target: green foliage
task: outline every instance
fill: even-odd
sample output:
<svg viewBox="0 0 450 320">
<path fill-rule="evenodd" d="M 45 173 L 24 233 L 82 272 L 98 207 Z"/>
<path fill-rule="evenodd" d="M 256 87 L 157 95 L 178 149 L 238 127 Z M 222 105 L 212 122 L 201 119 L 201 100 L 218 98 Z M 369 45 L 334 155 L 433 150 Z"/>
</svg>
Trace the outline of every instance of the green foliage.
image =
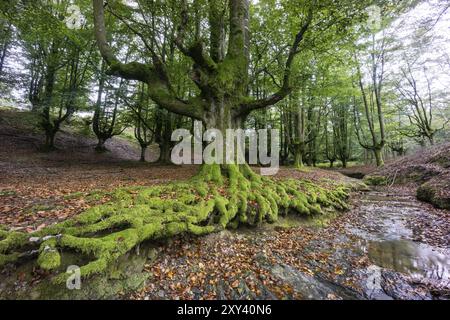
<svg viewBox="0 0 450 320">
<path fill-rule="evenodd" d="M 364 178 L 363 182 L 368 185 L 375 186 L 383 186 L 388 184 L 388 178 L 384 176 L 380 176 L 374 175 L 372 176 L 368 176 Z"/>
</svg>

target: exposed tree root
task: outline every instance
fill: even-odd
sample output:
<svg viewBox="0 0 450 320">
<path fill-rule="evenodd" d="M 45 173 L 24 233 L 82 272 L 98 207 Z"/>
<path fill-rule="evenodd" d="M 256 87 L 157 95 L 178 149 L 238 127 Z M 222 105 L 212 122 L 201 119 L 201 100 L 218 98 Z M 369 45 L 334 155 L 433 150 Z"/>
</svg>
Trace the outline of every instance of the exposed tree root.
<svg viewBox="0 0 450 320">
<path fill-rule="evenodd" d="M 37 264 L 43 269 L 53 271 L 60 267 L 61 259 L 60 252 L 64 250 L 74 250 L 93 257 L 93 261 L 81 267 L 81 275 L 85 277 L 105 271 L 110 263 L 147 240 L 164 238 L 183 233 L 202 235 L 241 225 L 255 226 L 264 222 L 274 223 L 278 218 L 291 212 L 302 215 L 321 214 L 324 208 L 342 210 L 347 207 L 345 201 L 348 195 L 347 187 L 335 183 L 329 188 L 321 187 L 309 181 L 284 180 L 278 181 L 257 175 L 246 165 L 221 167 L 217 165 L 202 166 L 201 172 L 189 182 L 158 186 L 117 190 L 111 202 L 88 210 L 75 218 L 51 226 L 32 234 L 0 230 L 0 266 L 17 261 L 33 252 L 38 254 Z M 66 281 L 67 274 L 62 273 L 53 278 L 58 282 Z"/>
</svg>

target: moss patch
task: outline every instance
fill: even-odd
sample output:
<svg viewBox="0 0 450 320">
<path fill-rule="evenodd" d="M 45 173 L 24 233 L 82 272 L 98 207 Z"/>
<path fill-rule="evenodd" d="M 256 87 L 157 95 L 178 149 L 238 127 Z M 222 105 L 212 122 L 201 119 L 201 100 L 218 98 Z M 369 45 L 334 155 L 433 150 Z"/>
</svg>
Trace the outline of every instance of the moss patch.
<svg viewBox="0 0 450 320">
<path fill-rule="evenodd" d="M 376 175 L 371 175 L 373 176 L 368 176 L 364 178 L 363 182 L 368 185 L 375 186 L 384 186 L 388 184 L 388 178 L 384 176 Z"/>
<path fill-rule="evenodd" d="M 417 190 L 416 195 L 417 199 L 433 204 L 437 208 L 450 210 L 450 192 L 449 194 L 450 186 L 450 176 L 446 179 L 442 179 L 442 177 L 439 179 L 434 179 L 428 182 L 421 185 Z"/>
<path fill-rule="evenodd" d="M 14 195 L 18 194 L 13 190 L 0 190 L 0 197 L 16 196 Z"/>
</svg>

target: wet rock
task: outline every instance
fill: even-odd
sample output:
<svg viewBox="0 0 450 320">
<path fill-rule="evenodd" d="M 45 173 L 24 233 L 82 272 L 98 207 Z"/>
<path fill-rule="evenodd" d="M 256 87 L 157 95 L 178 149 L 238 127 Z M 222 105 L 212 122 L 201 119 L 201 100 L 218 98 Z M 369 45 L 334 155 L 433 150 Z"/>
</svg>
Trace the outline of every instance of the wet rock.
<svg viewBox="0 0 450 320">
<path fill-rule="evenodd" d="M 433 179 L 421 185 L 417 190 L 416 196 L 419 200 L 431 203 L 437 208 L 446 209 L 450 210 L 450 174 L 445 175 Z"/>
<path fill-rule="evenodd" d="M 428 300 L 433 299 L 428 289 L 424 287 L 416 286 L 411 283 L 411 279 L 406 276 L 399 273 L 387 270 L 383 270 L 383 280 L 381 283 L 383 290 L 386 294 L 394 299 L 401 300 Z"/>
<path fill-rule="evenodd" d="M 283 281 L 293 286 L 294 290 L 301 294 L 304 299 L 315 300 L 319 300 L 328 299 L 329 296 L 336 296 L 342 299 L 357 299 L 362 297 L 355 292 L 351 292 L 351 289 L 341 288 L 337 285 L 327 281 L 318 279 L 312 276 L 307 275 L 287 265 L 277 265 L 271 268 L 271 273 Z"/>
</svg>

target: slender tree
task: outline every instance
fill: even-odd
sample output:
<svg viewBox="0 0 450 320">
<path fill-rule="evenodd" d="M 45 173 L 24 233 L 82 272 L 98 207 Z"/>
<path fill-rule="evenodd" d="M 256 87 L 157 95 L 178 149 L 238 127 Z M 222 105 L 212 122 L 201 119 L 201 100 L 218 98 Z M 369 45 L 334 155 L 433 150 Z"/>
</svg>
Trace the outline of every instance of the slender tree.
<svg viewBox="0 0 450 320">
<path fill-rule="evenodd" d="M 420 88 L 413 71 L 410 63 L 406 60 L 406 67 L 401 69 L 402 81 L 396 81 L 396 88 L 399 94 L 402 105 L 399 107 L 404 114 L 408 117 L 410 125 L 414 128 L 412 131 L 404 131 L 404 134 L 410 137 L 427 139 L 431 145 L 433 145 L 435 134 L 440 130 L 444 128 L 445 124 L 439 129 L 434 125 L 433 112 L 435 102 L 434 102 L 432 90 L 431 80 L 426 70 L 423 70 L 422 75 L 426 82 L 424 85 L 424 89 Z"/>
<path fill-rule="evenodd" d="M 357 105 L 355 105 L 355 127 L 359 143 L 364 148 L 372 151 L 375 157 L 377 166 L 384 166 L 383 153 L 383 149 L 386 143 L 386 139 L 384 113 L 382 94 L 383 84 L 385 77 L 385 64 L 387 51 L 385 38 L 384 35 L 378 49 L 375 32 L 371 37 L 371 47 L 369 63 L 370 65 L 370 84 L 366 87 L 364 83 L 364 77 L 361 69 L 360 62 L 357 62 L 357 82 L 361 93 L 362 107 L 362 112 L 363 116 L 366 121 L 370 136 L 370 140 L 365 140 L 361 131 L 362 123 L 360 114 L 357 110 Z"/>
</svg>

